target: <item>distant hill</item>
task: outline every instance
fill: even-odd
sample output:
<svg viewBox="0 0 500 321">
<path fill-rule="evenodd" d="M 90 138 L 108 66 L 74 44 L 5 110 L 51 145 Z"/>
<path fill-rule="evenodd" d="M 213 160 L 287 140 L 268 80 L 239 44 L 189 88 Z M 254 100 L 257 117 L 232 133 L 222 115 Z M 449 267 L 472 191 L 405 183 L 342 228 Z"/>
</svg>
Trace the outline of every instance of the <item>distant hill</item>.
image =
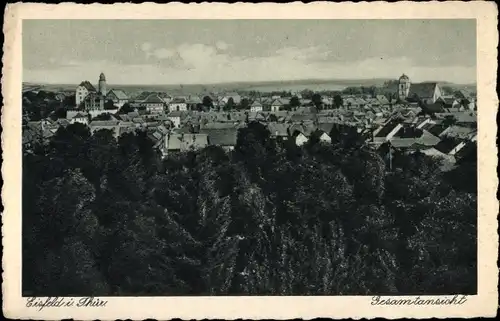
<svg viewBox="0 0 500 321">
<path fill-rule="evenodd" d="M 335 91 L 339 91 L 347 87 L 356 86 L 383 86 L 385 83 L 395 79 L 383 78 L 376 78 L 374 79 L 306 79 L 300 80 L 278 81 L 244 82 L 233 82 L 212 84 L 160 85 L 143 85 L 139 84 L 123 85 L 118 85 L 108 84 L 108 88 L 121 89 L 131 94 L 143 91 L 165 91 L 174 94 L 201 94 L 211 92 L 240 91 L 260 91 L 264 92 L 277 91 L 299 91 L 307 89 L 315 91 L 330 90 Z M 75 90 L 78 84 L 45 84 L 23 83 L 23 88 L 32 87 L 40 87 L 41 90 L 54 91 L 70 91 Z M 456 84 L 448 82 L 437 82 L 442 86 L 446 86 L 458 89 L 475 90 L 476 84 L 464 85 Z"/>
</svg>

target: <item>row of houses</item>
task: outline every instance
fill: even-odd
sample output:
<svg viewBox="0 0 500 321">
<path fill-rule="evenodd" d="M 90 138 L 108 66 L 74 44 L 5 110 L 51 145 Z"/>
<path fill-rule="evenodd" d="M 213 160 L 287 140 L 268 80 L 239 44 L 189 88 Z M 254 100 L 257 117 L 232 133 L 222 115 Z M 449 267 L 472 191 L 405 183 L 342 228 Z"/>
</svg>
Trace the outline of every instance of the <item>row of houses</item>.
<svg viewBox="0 0 500 321">
<path fill-rule="evenodd" d="M 477 150 L 477 123 L 467 117 L 461 120 L 451 123 L 447 120 L 450 114 L 440 114 L 437 118 L 423 117 L 407 118 L 393 117 L 383 124 L 372 131 L 371 139 L 369 144 L 376 148 L 380 148 L 383 144 L 388 144 L 392 150 L 398 150 L 404 152 L 412 152 L 419 151 L 427 155 L 440 158 L 445 162 L 445 166 L 452 166 L 460 159 L 474 154 Z"/>
<path fill-rule="evenodd" d="M 303 119 L 296 121 L 280 122 L 275 119 L 253 119 L 267 126 L 272 138 L 281 141 L 292 140 L 299 147 L 314 137 L 327 144 L 333 140 L 330 136 L 333 128 L 346 125 L 351 126 L 357 126 L 357 131 L 367 133 L 367 144 L 376 149 L 387 143 L 392 149 L 409 152 L 418 150 L 428 155 L 445 159 L 449 163 L 454 163 L 459 158 L 474 150 L 477 140 L 477 127 L 475 123 L 470 121 L 450 123 L 446 121 L 448 114 L 442 114 L 435 118 L 419 116 L 397 112 L 381 123 L 373 123 L 369 127 L 342 121 L 329 116 L 315 119 Z M 209 145 L 219 146 L 229 151 L 236 147 L 238 130 L 246 125 L 246 121 L 222 121 L 227 119 L 222 115 L 221 121 L 201 121 L 201 113 L 188 115 L 191 119 L 178 127 L 172 126 L 172 120 L 166 115 L 141 115 L 136 112 L 117 116 L 105 121 L 90 121 L 83 115 L 77 115 L 72 119 L 60 119 L 56 121 L 44 120 L 37 122 L 28 122 L 23 130 L 23 142 L 28 150 L 30 142 L 36 139 L 49 140 L 61 126 L 66 126 L 72 123 L 81 122 L 89 127 L 92 134 L 100 130 L 110 130 L 116 138 L 126 133 L 134 133 L 138 130 L 145 131 L 153 142 L 155 147 L 162 156 L 175 152 L 202 148 Z"/>
</svg>

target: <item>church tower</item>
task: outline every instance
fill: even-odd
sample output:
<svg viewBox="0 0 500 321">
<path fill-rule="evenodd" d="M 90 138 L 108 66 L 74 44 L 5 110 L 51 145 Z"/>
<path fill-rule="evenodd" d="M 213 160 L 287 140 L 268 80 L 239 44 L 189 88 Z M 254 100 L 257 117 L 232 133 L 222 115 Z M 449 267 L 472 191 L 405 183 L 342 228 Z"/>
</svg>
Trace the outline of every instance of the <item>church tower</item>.
<svg viewBox="0 0 500 321">
<path fill-rule="evenodd" d="M 98 86 L 98 90 L 101 95 L 106 96 L 107 92 L 106 83 L 106 79 L 104 73 L 101 73 L 99 79 Z"/>
<path fill-rule="evenodd" d="M 398 89 L 398 98 L 401 100 L 403 100 L 407 98 L 409 93 L 411 83 L 409 77 L 404 74 L 399 78 Z"/>
</svg>

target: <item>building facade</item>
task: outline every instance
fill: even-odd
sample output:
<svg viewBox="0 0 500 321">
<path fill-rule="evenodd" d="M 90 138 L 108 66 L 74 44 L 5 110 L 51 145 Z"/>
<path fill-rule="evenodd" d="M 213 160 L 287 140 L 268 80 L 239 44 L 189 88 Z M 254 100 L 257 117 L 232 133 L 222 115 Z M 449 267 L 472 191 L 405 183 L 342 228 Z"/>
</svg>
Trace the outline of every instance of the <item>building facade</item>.
<svg viewBox="0 0 500 321">
<path fill-rule="evenodd" d="M 420 101 L 426 104 L 433 104 L 443 95 L 439 86 L 436 82 L 428 82 L 416 83 L 412 84 L 408 76 L 404 74 L 399 78 L 398 85 L 398 91 L 397 93 L 399 100 L 403 101 L 416 102 Z"/>
<path fill-rule="evenodd" d="M 102 72 L 99 77 L 98 86 L 98 90 L 88 81 L 84 81 L 76 88 L 75 97 L 75 102 L 77 107 L 84 106 L 85 110 L 94 110 L 98 109 L 100 110 L 104 109 L 104 102 L 106 97 L 107 89 L 106 80 L 105 76 Z"/>
<path fill-rule="evenodd" d="M 115 106 L 119 107 L 120 108 L 125 104 L 129 102 L 129 99 L 127 95 L 121 90 L 117 90 L 113 89 L 108 92 L 106 96 L 106 100 L 111 100 Z"/>
<path fill-rule="evenodd" d="M 403 74 L 399 79 L 398 86 L 398 97 L 400 100 L 404 100 L 408 97 L 411 83 L 409 78 L 407 75 Z"/>
</svg>

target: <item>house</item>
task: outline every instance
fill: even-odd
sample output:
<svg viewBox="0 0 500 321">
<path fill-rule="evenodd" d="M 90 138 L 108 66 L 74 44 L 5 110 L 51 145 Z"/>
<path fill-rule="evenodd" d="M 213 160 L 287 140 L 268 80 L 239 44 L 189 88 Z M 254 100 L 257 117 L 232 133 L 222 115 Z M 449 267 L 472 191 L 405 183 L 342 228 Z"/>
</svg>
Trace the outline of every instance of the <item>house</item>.
<svg viewBox="0 0 500 321">
<path fill-rule="evenodd" d="M 164 112 L 165 102 L 157 95 L 159 94 L 152 94 L 148 95 L 140 104 L 140 106 L 145 108 L 149 113 L 159 114 Z"/>
<path fill-rule="evenodd" d="M 55 95 L 55 99 L 60 102 L 63 102 L 66 98 L 67 97 L 65 93 L 60 92 Z"/>
<path fill-rule="evenodd" d="M 319 138 L 321 142 L 330 143 L 332 142 L 332 139 L 331 138 L 327 133 L 323 132 L 322 133 Z"/>
<path fill-rule="evenodd" d="M 191 97 L 190 95 L 186 101 L 187 107 L 187 109 L 192 110 L 196 110 L 198 105 L 201 105 L 202 103 L 201 97 L 193 95 Z"/>
<path fill-rule="evenodd" d="M 433 82 L 426 82 L 420 83 L 411 84 L 407 97 L 407 101 L 421 101 L 427 104 L 433 104 L 442 96 L 440 87 L 437 83 Z"/>
<path fill-rule="evenodd" d="M 119 107 L 120 108 L 126 103 L 128 103 L 129 99 L 125 92 L 122 90 L 113 89 L 107 93 L 106 97 L 106 101 L 111 100 L 115 106 Z"/>
<path fill-rule="evenodd" d="M 313 104 L 311 99 L 299 99 L 300 105 L 303 106 L 312 106 Z"/>
<path fill-rule="evenodd" d="M 25 152 L 29 152 L 34 143 L 39 143 L 46 144 L 50 142 L 50 138 L 54 135 L 55 131 L 50 129 L 44 128 L 42 121 L 29 121 L 23 128 L 22 132 L 23 134 L 22 141 Z"/>
<path fill-rule="evenodd" d="M 374 142 L 378 142 L 382 143 L 388 140 L 391 140 L 393 136 L 397 134 L 403 127 L 402 121 L 394 119 L 392 119 L 389 121 L 381 127 L 377 129 L 373 132 Z"/>
<path fill-rule="evenodd" d="M 294 138 L 295 143 L 297 146 L 301 146 L 305 144 L 308 140 L 308 138 L 303 134 L 299 132 L 291 136 Z"/>
<path fill-rule="evenodd" d="M 293 122 L 313 121 L 317 118 L 316 117 L 314 114 L 300 114 L 296 113 L 290 116 L 290 121 Z"/>
<path fill-rule="evenodd" d="M 318 128 L 318 129 L 311 134 L 311 137 L 315 137 L 320 141 L 318 142 L 327 143 L 331 143 L 332 141 L 332 140 L 328 133 Z"/>
<path fill-rule="evenodd" d="M 89 92 L 83 101 L 84 107 L 86 111 L 99 110 L 104 110 L 104 107 L 105 99 L 103 95 L 99 93 L 95 92 Z"/>
<path fill-rule="evenodd" d="M 444 119 L 448 117 L 452 117 L 452 118 L 456 119 L 456 122 L 458 125 L 474 127 L 477 125 L 477 117 L 476 112 L 472 111 L 459 111 L 457 112 L 448 112 L 436 113 L 436 117 L 440 119 Z"/>
<path fill-rule="evenodd" d="M 135 127 L 139 128 L 140 127 L 144 127 L 146 122 L 145 121 L 142 117 L 134 117 L 136 118 L 132 118 L 131 121 L 135 126 Z"/>
<path fill-rule="evenodd" d="M 329 97 L 322 97 L 322 102 L 323 108 L 327 109 L 331 109 L 333 106 L 334 101 L 333 98 Z"/>
<path fill-rule="evenodd" d="M 463 90 L 458 90 L 453 93 L 453 97 L 457 99 L 458 100 L 470 98 L 470 94 L 467 93 Z"/>
<path fill-rule="evenodd" d="M 462 126 L 456 125 L 454 125 L 449 127 L 444 131 L 442 132 L 440 136 L 443 137 L 451 137 L 459 139 L 475 139 L 476 136 L 477 138 L 477 130 L 473 128 Z"/>
<path fill-rule="evenodd" d="M 56 120 L 56 124 L 60 127 L 60 126 L 65 127 L 67 127 L 70 123 L 71 122 L 66 119 L 62 118 Z"/>
<path fill-rule="evenodd" d="M 119 129 L 119 123 L 121 122 L 112 120 L 110 121 L 93 121 L 89 123 L 90 130 L 92 134 L 100 130 L 108 130 L 112 131 L 113 135 L 115 138 L 119 137 L 120 132 Z"/>
<path fill-rule="evenodd" d="M 257 101 L 254 101 L 250 107 L 250 111 L 253 112 L 261 112 L 263 110 L 263 106 L 260 102 L 256 100 Z"/>
<path fill-rule="evenodd" d="M 458 100 L 460 105 L 463 109 L 464 111 L 467 110 L 475 110 L 476 108 L 476 103 L 474 99 L 470 98 L 463 98 L 459 100 Z"/>
<path fill-rule="evenodd" d="M 376 99 L 380 106 L 386 106 L 390 105 L 390 102 L 385 95 L 376 95 Z"/>
<path fill-rule="evenodd" d="M 271 111 L 274 112 L 280 111 L 280 110 L 284 108 L 284 104 L 285 105 L 281 99 L 275 99 L 271 104 Z"/>
<path fill-rule="evenodd" d="M 67 111 L 66 119 L 71 123 L 69 124 L 80 123 L 86 125 L 90 124 L 89 123 L 89 117 L 88 113 L 77 111 Z"/>
<path fill-rule="evenodd" d="M 448 128 L 448 126 L 441 124 L 435 124 L 431 122 L 428 123 L 421 127 L 421 129 L 428 131 L 435 136 L 440 137 L 445 133 Z"/>
<path fill-rule="evenodd" d="M 271 122 L 267 124 L 267 125 L 270 132 L 270 137 L 276 139 L 287 140 L 288 138 L 288 126 L 285 124 L 275 122 Z"/>
<path fill-rule="evenodd" d="M 163 92 L 159 92 L 161 93 L 158 93 L 158 95 L 165 103 L 166 104 L 168 105 L 173 99 L 173 97 L 167 93 Z"/>
<path fill-rule="evenodd" d="M 168 121 L 169 119 L 172 123 L 173 127 L 178 128 L 180 127 L 181 121 L 181 117 L 183 116 L 183 112 L 179 111 L 172 111 L 167 115 Z"/>
<path fill-rule="evenodd" d="M 437 145 L 441 141 L 439 137 L 437 137 L 425 130 L 424 129 L 419 137 L 412 136 L 414 135 L 406 136 L 403 135 L 399 136 L 397 135 L 390 139 L 391 146 L 397 149 L 427 149 L 430 147 Z"/>
<path fill-rule="evenodd" d="M 330 135 L 331 132 L 334 126 L 338 126 L 338 124 L 332 122 L 326 123 L 322 122 L 324 123 L 319 123 L 317 126 L 318 130 L 320 130 L 325 133 L 329 135 Z M 331 137 L 330 138 L 331 140 Z"/>
<path fill-rule="evenodd" d="M 443 107 L 447 109 L 452 108 L 458 108 L 460 107 L 460 103 L 455 97 L 451 96 L 443 96 L 438 99 L 443 103 Z"/>
<path fill-rule="evenodd" d="M 78 87 L 76 88 L 75 97 L 75 102 L 77 107 L 78 107 L 82 104 L 89 93 L 97 93 L 97 91 L 93 85 L 88 81 L 82 81 Z"/>
<path fill-rule="evenodd" d="M 434 148 L 440 152 L 446 155 L 454 156 L 457 153 L 464 147 L 466 146 L 467 142 L 466 140 L 451 138 L 446 138 L 442 139 Z"/>
<path fill-rule="evenodd" d="M 220 99 L 220 104 L 226 105 L 231 98 L 232 98 L 234 103 L 236 104 L 240 104 L 241 102 L 241 97 L 239 94 L 235 93 L 229 93 L 225 95 Z"/>
<path fill-rule="evenodd" d="M 175 111 L 187 111 L 188 109 L 188 105 L 186 99 L 181 97 L 176 97 L 169 103 L 168 108 L 170 112 Z"/>
<path fill-rule="evenodd" d="M 84 81 L 76 88 L 75 97 L 75 102 L 77 107 L 80 107 L 84 102 L 86 110 L 93 109 L 104 109 L 104 102 L 107 92 L 106 77 L 102 72 L 99 77 L 98 86 L 98 90 L 88 81 Z"/>
<path fill-rule="evenodd" d="M 162 149 L 163 155 L 166 155 L 171 152 L 181 152 L 191 150 L 202 149 L 208 145 L 208 138 L 206 134 L 184 134 L 186 133 L 175 134 L 169 133 L 171 134 L 167 134 L 164 140 L 164 145 Z"/>
<path fill-rule="evenodd" d="M 237 134 L 238 132 L 236 128 L 216 129 L 210 129 L 204 128 L 199 131 L 205 134 L 208 136 L 208 141 L 209 145 L 221 146 L 224 150 L 229 151 L 233 150 L 236 145 L 237 141 Z"/>
<path fill-rule="evenodd" d="M 301 146 L 306 143 L 311 135 L 315 131 L 315 127 L 314 127 L 311 122 L 310 124 L 300 123 L 302 124 L 294 124 L 292 125 L 288 128 L 289 136 L 293 138 L 297 146 Z"/>
</svg>

